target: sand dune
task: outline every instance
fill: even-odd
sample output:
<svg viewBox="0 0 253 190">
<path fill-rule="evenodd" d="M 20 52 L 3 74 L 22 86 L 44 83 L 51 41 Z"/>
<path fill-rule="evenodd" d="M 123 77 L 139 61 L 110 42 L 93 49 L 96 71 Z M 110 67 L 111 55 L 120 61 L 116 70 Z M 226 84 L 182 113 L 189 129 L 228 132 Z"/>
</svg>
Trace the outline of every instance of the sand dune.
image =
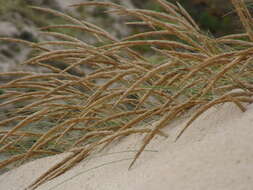
<svg viewBox="0 0 253 190">
<path fill-rule="evenodd" d="M 247 106 L 247 111 L 243 113 L 235 106 L 231 104 L 224 104 L 224 105 L 213 108 L 204 114 L 197 120 L 191 126 L 175 144 L 174 140 L 176 135 L 183 126 L 187 119 L 183 119 L 174 123 L 163 131 L 169 134 L 168 138 L 157 137 L 148 147 L 144 153 L 131 170 L 127 169 L 136 151 L 140 146 L 140 136 L 131 136 L 126 138 L 109 149 L 92 157 L 82 162 L 77 166 L 63 175 L 45 184 L 37 189 L 42 190 L 104 190 L 181 190 L 253 190 L 253 148 L 252 144 L 253 136 L 253 104 Z M 37 177 L 44 172 L 51 166 L 62 159 L 66 154 L 41 159 L 31 162 L 0 176 L 0 189 L 13 190 L 22 190 Z"/>
</svg>

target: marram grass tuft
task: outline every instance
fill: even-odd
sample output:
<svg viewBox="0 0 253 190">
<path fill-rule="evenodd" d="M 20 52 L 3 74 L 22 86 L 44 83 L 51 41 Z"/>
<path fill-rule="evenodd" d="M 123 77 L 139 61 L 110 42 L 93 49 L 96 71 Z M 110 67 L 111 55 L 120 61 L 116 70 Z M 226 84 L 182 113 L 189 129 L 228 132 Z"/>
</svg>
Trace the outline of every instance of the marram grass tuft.
<svg viewBox="0 0 253 190">
<path fill-rule="evenodd" d="M 217 38 L 211 37 L 202 31 L 183 7 L 179 4 L 172 4 L 164 0 L 154 0 L 162 7 L 165 12 L 158 12 L 150 10 L 130 9 L 108 2 L 89 2 L 73 5 L 73 7 L 102 6 L 110 7 L 109 13 L 132 17 L 133 21 L 126 24 L 140 25 L 150 30 L 121 39 L 117 39 L 101 28 L 91 23 L 67 15 L 57 11 L 45 8 L 33 7 L 36 11 L 41 11 L 64 19 L 70 24 L 47 26 L 42 29 L 42 35 L 50 36 L 59 40 L 34 43 L 10 38 L 1 38 L 2 41 L 8 41 L 12 43 L 24 43 L 34 49 L 34 56 L 21 64 L 37 66 L 44 69 L 41 73 L 30 72 L 26 70 L 17 72 L 0 73 L 2 77 L 7 76 L 13 79 L 1 85 L 0 104 L 1 109 L 8 109 L 8 118 L 0 122 L 0 152 L 10 155 L 7 160 L 0 162 L 0 168 L 19 162 L 42 156 L 58 154 L 65 151 L 72 152 L 68 157 L 53 167 L 30 185 L 29 189 L 34 189 L 43 183 L 60 175 L 71 168 L 94 152 L 104 148 L 118 139 L 135 133 L 146 134 L 143 143 L 129 167 L 131 167 L 155 135 L 167 136 L 161 130 L 177 118 L 190 111 L 191 118 L 184 128 L 178 135 L 177 140 L 184 132 L 200 115 L 213 106 L 227 102 L 231 102 L 237 105 L 240 110 L 245 111 L 244 103 L 253 103 L 253 41 L 252 18 L 243 0 L 231 0 L 247 33 L 235 34 Z M 65 28 L 80 31 L 97 40 L 97 45 L 90 44 L 75 37 L 58 32 Z M 149 48 L 149 52 L 143 55 L 139 50 L 144 46 Z M 149 121 L 156 121 L 154 127 L 146 126 Z M 160 59 L 152 60 L 150 55 L 156 55 Z"/>
</svg>

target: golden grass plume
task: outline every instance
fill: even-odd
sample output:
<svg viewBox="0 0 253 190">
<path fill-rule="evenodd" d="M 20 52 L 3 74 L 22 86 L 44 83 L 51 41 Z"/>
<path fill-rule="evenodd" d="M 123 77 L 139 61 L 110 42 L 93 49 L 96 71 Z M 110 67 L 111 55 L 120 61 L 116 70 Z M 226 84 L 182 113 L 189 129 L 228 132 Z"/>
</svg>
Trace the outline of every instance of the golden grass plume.
<svg viewBox="0 0 253 190">
<path fill-rule="evenodd" d="M 43 183 L 60 175 L 94 152 L 112 143 L 117 139 L 138 133 L 145 134 L 143 143 L 130 166 L 131 167 L 150 141 L 157 135 L 166 136 L 161 129 L 167 126 L 174 120 L 187 112 L 192 111 L 192 117 L 176 139 L 178 139 L 194 120 L 211 107 L 227 102 L 233 102 L 243 111 L 245 111 L 244 103 L 252 103 L 253 85 L 253 51 L 252 18 L 243 0 L 231 0 L 247 33 L 230 35 L 218 38 L 212 37 L 201 31 L 198 26 L 184 8 L 179 4 L 173 4 L 163 0 L 155 0 L 165 11 L 159 12 L 150 10 L 130 9 L 108 2 L 89 2 L 72 5 L 73 7 L 88 6 L 106 6 L 111 8 L 108 12 L 133 18 L 133 22 L 126 23 L 144 26 L 148 31 L 132 35 L 122 39 L 118 39 L 103 29 L 93 24 L 51 9 L 36 7 L 34 9 L 66 19 L 70 24 L 49 26 L 42 28 L 42 35 L 52 36 L 57 40 L 34 43 L 10 38 L 1 38 L 0 40 L 25 44 L 35 49 L 37 54 L 22 64 L 46 68 L 48 72 L 38 73 L 26 71 L 0 73 L 0 76 L 14 76 L 13 80 L 0 85 L 3 92 L 0 96 L 0 105 L 1 109 L 14 104 L 21 104 L 17 106 L 9 106 L 8 118 L 0 122 L 0 153 L 13 152 L 7 160 L 0 162 L 0 169 L 18 161 L 24 161 L 34 157 L 57 154 L 67 150 L 73 153 L 49 170 L 33 183 L 29 188 L 34 189 Z M 54 31 L 53 29 L 65 29 L 80 30 L 98 41 L 97 45 L 91 44 L 69 35 Z M 149 47 L 150 52 L 144 55 L 138 50 L 144 46 Z M 146 127 L 145 122 L 158 121 L 152 128 Z M 153 62 L 150 58 L 151 53 L 162 58 Z M 34 140 L 27 146 L 20 146 L 26 144 L 30 139 Z M 64 64 L 64 68 L 59 68 L 56 63 Z M 242 89 L 234 92 L 233 89 Z"/>
</svg>

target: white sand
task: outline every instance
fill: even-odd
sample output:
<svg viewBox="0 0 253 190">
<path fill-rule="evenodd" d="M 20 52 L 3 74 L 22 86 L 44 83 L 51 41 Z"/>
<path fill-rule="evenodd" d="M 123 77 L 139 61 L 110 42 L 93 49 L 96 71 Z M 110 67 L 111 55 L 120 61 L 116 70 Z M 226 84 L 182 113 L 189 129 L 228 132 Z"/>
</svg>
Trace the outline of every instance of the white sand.
<svg viewBox="0 0 253 190">
<path fill-rule="evenodd" d="M 158 137 L 149 145 L 148 150 L 156 150 L 159 152 L 146 151 L 130 171 L 127 169 L 131 160 L 125 160 L 134 156 L 134 152 L 116 152 L 130 150 L 137 150 L 140 145 L 140 136 L 132 136 L 127 138 L 110 149 L 106 152 L 96 155 L 92 159 L 83 161 L 77 166 L 63 175 L 41 186 L 38 190 L 143 190 L 234 190 L 253 190 L 253 104 L 247 106 L 247 110 L 244 114 L 236 107 L 231 104 L 227 104 L 211 109 L 194 123 L 185 133 L 178 142 L 173 143 L 175 136 L 186 121 L 177 121 L 170 127 L 163 130 L 171 135 L 168 139 Z M 58 160 L 62 159 L 65 155 L 57 155 L 59 156 L 46 158 L 31 162 L 5 174 L 0 177 L 0 189 L 9 190 L 21 190 L 52 165 Z M 122 159 L 123 161 L 113 162 Z"/>
</svg>

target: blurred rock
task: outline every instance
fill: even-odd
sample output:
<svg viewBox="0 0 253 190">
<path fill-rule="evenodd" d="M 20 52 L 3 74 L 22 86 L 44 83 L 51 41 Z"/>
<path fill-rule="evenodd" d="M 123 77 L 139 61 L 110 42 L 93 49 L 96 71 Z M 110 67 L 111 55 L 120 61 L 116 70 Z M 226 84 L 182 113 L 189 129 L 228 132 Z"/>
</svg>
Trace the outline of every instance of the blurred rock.
<svg viewBox="0 0 253 190">
<path fill-rule="evenodd" d="M 1 37 L 14 36 L 18 34 L 19 33 L 17 27 L 12 23 L 7 21 L 4 21 L 0 22 L 0 35 Z"/>
</svg>

